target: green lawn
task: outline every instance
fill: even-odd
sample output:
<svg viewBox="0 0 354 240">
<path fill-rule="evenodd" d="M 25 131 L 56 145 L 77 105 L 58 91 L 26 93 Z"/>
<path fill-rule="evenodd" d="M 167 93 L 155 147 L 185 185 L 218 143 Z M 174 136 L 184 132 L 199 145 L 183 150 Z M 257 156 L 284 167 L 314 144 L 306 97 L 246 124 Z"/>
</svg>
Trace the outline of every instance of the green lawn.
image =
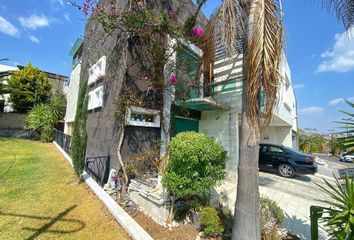
<svg viewBox="0 0 354 240">
<path fill-rule="evenodd" d="M 111 216 L 107 210 L 84 183 L 79 184 L 71 167 L 52 144 L 45 144 L 29 140 L 9 139 L 0 138 L 0 239 L 8 240 L 17 239 L 120 239 L 130 239 L 124 231 Z"/>
</svg>

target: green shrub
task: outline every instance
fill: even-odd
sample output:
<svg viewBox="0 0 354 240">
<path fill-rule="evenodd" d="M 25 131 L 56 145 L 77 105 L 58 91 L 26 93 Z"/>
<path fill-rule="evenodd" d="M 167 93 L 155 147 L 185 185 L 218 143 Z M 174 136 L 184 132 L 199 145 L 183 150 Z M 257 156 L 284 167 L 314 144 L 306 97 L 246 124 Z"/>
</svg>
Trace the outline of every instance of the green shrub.
<svg viewBox="0 0 354 240">
<path fill-rule="evenodd" d="M 172 139 L 168 147 L 170 153 L 170 157 L 167 164 L 165 173 L 162 182 L 163 186 L 172 194 L 179 197 L 203 195 L 209 191 L 211 187 L 215 186 L 217 182 L 223 180 L 225 177 L 225 169 L 226 153 L 220 144 L 217 143 L 211 138 L 206 135 L 194 132 L 182 132 Z"/>
<path fill-rule="evenodd" d="M 284 226 L 285 217 L 282 209 L 278 206 L 276 202 L 266 197 L 260 197 L 260 220 L 262 235 L 263 237 L 268 236 L 272 236 L 274 233 L 274 229 L 277 229 L 285 227 Z"/>
<path fill-rule="evenodd" d="M 223 233 L 224 229 L 222 225 L 221 221 L 216 210 L 214 208 L 210 207 L 206 207 L 202 209 L 201 216 L 201 220 L 200 220 L 203 231 L 205 237 L 214 237 L 219 236 Z"/>
<path fill-rule="evenodd" d="M 63 116 L 65 112 L 65 102 L 63 98 L 59 96 L 54 96 L 50 103 L 44 104 L 39 104 L 34 107 L 26 116 L 25 121 L 25 128 L 33 131 L 39 134 L 42 142 L 50 142 L 54 140 L 54 128 L 55 126 Z"/>
</svg>

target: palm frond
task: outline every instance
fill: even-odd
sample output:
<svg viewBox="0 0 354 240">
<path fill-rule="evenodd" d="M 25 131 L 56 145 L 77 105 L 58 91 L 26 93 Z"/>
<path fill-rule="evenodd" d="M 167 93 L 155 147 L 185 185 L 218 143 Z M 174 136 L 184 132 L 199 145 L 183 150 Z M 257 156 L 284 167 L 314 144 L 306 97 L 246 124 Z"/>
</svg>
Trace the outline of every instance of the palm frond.
<svg viewBox="0 0 354 240">
<path fill-rule="evenodd" d="M 336 15 L 339 20 L 342 21 L 343 24 L 347 31 L 348 30 L 354 26 L 354 1 L 352 0 L 320 0 L 320 3 L 321 1 L 323 7 L 326 7 L 329 11 L 333 11 Z"/>
<path fill-rule="evenodd" d="M 220 9 L 221 25 L 221 39 L 227 55 L 230 57 L 237 53 L 236 45 L 237 41 L 244 38 L 245 34 L 246 25 L 245 21 L 246 17 L 245 13 L 244 8 L 241 4 L 241 1 L 236 0 L 224 0 Z"/>
<path fill-rule="evenodd" d="M 263 114 L 265 118 L 265 126 L 269 125 L 272 116 L 272 112 L 277 98 L 278 85 L 282 78 L 279 69 L 282 58 L 283 50 L 283 35 L 282 12 L 281 5 L 279 0 L 261 0 L 252 2 L 250 13 L 252 21 L 249 27 L 251 28 L 251 34 L 248 40 L 247 53 L 245 63 L 248 84 L 247 91 L 247 101 L 248 121 L 255 134 L 259 134 L 260 126 L 259 120 Z M 262 114 L 259 102 L 259 95 L 260 91 L 264 91 L 266 106 Z"/>
</svg>

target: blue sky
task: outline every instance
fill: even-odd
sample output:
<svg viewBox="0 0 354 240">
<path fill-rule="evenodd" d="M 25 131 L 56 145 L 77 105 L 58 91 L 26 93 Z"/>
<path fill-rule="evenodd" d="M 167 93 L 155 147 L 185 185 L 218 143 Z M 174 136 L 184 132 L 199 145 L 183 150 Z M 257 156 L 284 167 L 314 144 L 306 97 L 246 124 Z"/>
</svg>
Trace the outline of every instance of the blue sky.
<svg viewBox="0 0 354 240">
<path fill-rule="evenodd" d="M 314 3 L 317 1 L 301 0 L 283 0 L 286 43 L 286 53 L 292 72 L 292 81 L 297 96 L 300 128 L 315 128 L 324 133 L 336 126 L 332 121 L 345 117 L 337 111 L 340 109 L 348 109 L 343 99 L 354 99 L 354 40 L 343 34 L 344 30 L 333 14 L 329 13 Z M 44 70 L 67 75 L 70 71 L 71 57 L 67 54 L 78 36 L 82 36 L 84 27 L 84 17 L 75 9 L 67 4 L 66 0 L 24 0 L 20 1 L 6 0 L 0 0 L 0 58 L 10 58 L 9 64 L 24 64 L 31 62 L 36 66 Z M 208 17 L 220 4 L 221 0 L 210 0 L 203 10 Z M 352 34 L 354 39 L 354 28 Z"/>
</svg>

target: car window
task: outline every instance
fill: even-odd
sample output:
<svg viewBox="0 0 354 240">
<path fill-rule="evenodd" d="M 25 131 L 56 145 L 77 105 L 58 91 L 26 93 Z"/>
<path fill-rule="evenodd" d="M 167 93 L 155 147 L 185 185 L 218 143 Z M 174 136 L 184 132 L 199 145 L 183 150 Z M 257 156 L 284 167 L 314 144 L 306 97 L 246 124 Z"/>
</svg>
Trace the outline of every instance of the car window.
<svg viewBox="0 0 354 240">
<path fill-rule="evenodd" d="M 264 146 L 266 147 L 266 151 L 267 153 L 278 154 L 283 153 L 283 150 L 281 148 L 274 146 Z"/>
</svg>

